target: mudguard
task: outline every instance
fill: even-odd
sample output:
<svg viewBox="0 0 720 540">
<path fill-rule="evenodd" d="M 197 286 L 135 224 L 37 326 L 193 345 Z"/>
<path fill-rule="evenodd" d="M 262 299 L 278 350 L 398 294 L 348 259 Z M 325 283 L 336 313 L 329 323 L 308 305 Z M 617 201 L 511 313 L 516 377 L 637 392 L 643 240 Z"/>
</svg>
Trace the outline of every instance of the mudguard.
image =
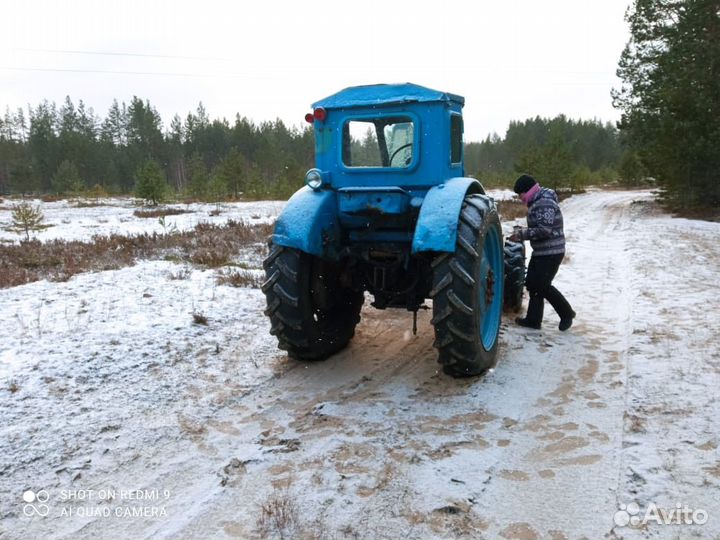
<svg viewBox="0 0 720 540">
<path fill-rule="evenodd" d="M 467 193 L 479 193 L 484 194 L 484 190 L 479 182 L 473 178 L 461 177 L 455 177 L 430 189 L 424 199 L 419 214 L 412 245 L 412 252 L 416 253 L 429 251 L 444 252 L 455 252 L 458 222 L 463 201 Z"/>
<path fill-rule="evenodd" d="M 335 247 L 339 238 L 338 212 L 336 195 L 333 191 L 325 190 L 315 191 L 306 186 L 296 192 L 288 201 L 283 211 L 276 222 L 274 233 L 271 238 L 274 244 L 297 249 L 316 256 L 332 257 L 336 252 Z"/>
</svg>

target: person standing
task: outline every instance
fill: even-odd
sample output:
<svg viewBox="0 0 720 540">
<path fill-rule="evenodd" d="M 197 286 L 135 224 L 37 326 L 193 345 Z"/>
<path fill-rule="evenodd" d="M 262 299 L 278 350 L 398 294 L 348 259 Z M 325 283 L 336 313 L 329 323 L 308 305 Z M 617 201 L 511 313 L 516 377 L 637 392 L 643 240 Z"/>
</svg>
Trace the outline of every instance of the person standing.
<svg viewBox="0 0 720 540">
<path fill-rule="evenodd" d="M 527 270 L 526 283 L 530 296 L 527 314 L 524 318 L 518 317 L 515 322 L 521 326 L 540 330 L 542 324 L 545 298 L 560 316 L 559 331 L 566 331 L 571 327 L 576 314 L 567 300 L 552 284 L 554 278 L 564 257 L 565 251 L 565 239 L 563 227 L 563 217 L 558 202 L 557 194 L 553 190 L 541 187 L 532 176 L 523 174 L 515 182 L 514 191 L 528 207 L 527 228 L 522 228 L 509 238 L 514 241 L 524 241 L 529 240 L 533 251 Z"/>
</svg>

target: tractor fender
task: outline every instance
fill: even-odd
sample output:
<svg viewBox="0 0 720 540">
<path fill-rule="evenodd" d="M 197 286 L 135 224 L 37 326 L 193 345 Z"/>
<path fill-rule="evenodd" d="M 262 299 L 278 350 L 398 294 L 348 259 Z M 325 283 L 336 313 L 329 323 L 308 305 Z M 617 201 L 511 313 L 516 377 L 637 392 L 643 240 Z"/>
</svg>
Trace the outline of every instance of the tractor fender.
<svg viewBox="0 0 720 540">
<path fill-rule="evenodd" d="M 272 244 L 297 249 L 316 256 L 332 256 L 335 252 L 335 247 L 339 238 L 339 231 L 337 203 L 336 195 L 333 191 L 325 190 L 315 191 L 305 185 L 291 197 L 276 222 L 274 233 L 271 238 Z"/>
<path fill-rule="evenodd" d="M 476 179 L 464 177 L 455 177 L 430 189 L 424 199 L 419 214 L 412 245 L 412 253 L 432 251 L 441 252 L 455 252 L 457 230 L 460 213 L 465 196 L 469 193 L 485 193 L 483 187 Z"/>
</svg>

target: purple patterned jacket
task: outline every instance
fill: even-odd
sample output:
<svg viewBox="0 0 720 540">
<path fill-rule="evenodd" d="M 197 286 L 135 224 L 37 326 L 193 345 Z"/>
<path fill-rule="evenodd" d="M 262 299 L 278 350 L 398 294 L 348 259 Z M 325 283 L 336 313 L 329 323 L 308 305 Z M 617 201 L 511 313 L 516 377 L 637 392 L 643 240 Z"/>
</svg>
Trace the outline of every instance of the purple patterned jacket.
<svg viewBox="0 0 720 540">
<path fill-rule="evenodd" d="M 529 204 L 527 220 L 528 228 L 521 231 L 522 240 L 529 240 L 533 251 L 533 256 L 541 256 L 563 254 L 565 250 L 565 238 L 563 228 L 563 217 L 558 202 L 557 194 L 549 188 L 541 188 Z"/>
</svg>

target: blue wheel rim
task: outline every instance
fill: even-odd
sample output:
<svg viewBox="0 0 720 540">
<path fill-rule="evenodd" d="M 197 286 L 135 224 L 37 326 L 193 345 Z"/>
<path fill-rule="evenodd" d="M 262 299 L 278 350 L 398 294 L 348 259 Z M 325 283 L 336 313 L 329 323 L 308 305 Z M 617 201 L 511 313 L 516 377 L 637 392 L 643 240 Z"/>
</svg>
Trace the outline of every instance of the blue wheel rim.
<svg viewBox="0 0 720 540">
<path fill-rule="evenodd" d="M 500 234 L 495 226 L 491 226 L 486 235 L 482 251 L 482 257 L 480 267 L 480 287 L 478 287 L 480 312 L 481 316 L 480 327 L 481 342 L 485 350 L 489 351 L 496 345 L 502 312 L 503 290 L 503 251 Z"/>
</svg>

